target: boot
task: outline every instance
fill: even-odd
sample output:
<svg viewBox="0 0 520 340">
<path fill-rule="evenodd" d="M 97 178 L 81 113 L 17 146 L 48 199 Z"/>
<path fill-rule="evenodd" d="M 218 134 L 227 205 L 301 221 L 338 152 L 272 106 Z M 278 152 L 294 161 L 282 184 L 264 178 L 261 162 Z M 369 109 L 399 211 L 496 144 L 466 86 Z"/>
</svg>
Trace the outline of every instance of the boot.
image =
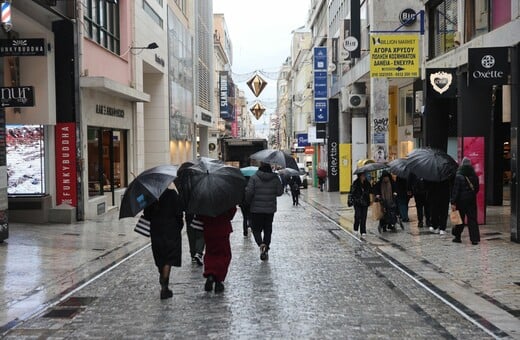
<svg viewBox="0 0 520 340">
<path fill-rule="evenodd" d="M 171 267 L 169 265 L 165 265 L 162 269 L 159 280 L 161 287 L 160 298 L 161 300 L 170 298 L 173 296 L 173 292 L 168 288 L 169 284 L 169 280 L 170 272 Z"/>
</svg>

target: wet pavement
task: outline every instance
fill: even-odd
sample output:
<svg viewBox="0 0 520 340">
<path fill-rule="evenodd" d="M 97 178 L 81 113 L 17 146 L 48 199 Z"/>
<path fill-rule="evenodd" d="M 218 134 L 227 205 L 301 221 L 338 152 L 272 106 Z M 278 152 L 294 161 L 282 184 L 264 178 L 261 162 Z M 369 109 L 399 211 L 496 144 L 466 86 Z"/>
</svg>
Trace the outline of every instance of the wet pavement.
<svg viewBox="0 0 520 340">
<path fill-rule="evenodd" d="M 362 242 L 341 228 L 335 218 L 348 228 L 349 213 L 339 195 L 324 194 L 312 189 L 304 193 L 308 202 L 294 208 L 288 195 L 279 198 L 279 211 L 275 217 L 272 247 L 269 262 L 260 262 L 257 248 L 251 237 L 243 238 L 241 231 L 241 217 L 238 213 L 233 222 L 236 232 L 232 234 L 233 257 L 224 294 L 204 293 L 201 268 L 191 264 L 185 238 L 183 267 L 173 270 L 171 285 L 174 295 L 171 300 L 159 300 L 158 275 L 153 263 L 150 247 L 146 247 L 91 281 L 61 296 L 60 303 L 11 329 L 6 339 L 67 338 L 136 338 L 289 338 L 322 339 L 342 338 L 355 339 L 476 339 L 517 337 L 509 328 L 484 329 L 446 303 L 446 296 L 436 296 L 433 289 L 396 259 L 391 263 L 378 254 L 392 245 L 371 232 L 368 242 Z M 413 249 L 402 251 L 420 260 L 422 256 L 416 256 L 418 246 L 436 248 L 437 257 L 449 257 L 438 234 L 436 242 L 430 235 L 413 236 L 407 231 L 386 237 L 407 238 Z M 476 288 L 439 269 L 436 273 L 445 275 L 456 284 L 466 285 L 470 295 Z M 468 258 L 475 258 L 474 250 L 464 244 L 457 249 Z M 115 228 L 111 237 L 122 231 Z M 425 256 L 433 254 L 425 249 Z M 13 283 L 4 281 L 4 287 Z M 431 260 L 432 267 L 438 262 Z M 511 268 L 513 274 L 519 271 Z M 323 213 L 313 207 L 318 206 Z"/>
<path fill-rule="evenodd" d="M 148 244 L 147 240 L 132 231 L 135 222 L 131 219 L 117 220 L 117 212 L 113 211 L 97 220 L 83 222 L 71 225 L 55 224 L 35 225 L 10 223 L 10 236 L 4 243 L 0 243 L 0 310 L 0 335 L 5 330 L 23 321 L 52 302 L 58 297 L 89 279 L 134 251 Z"/>
</svg>

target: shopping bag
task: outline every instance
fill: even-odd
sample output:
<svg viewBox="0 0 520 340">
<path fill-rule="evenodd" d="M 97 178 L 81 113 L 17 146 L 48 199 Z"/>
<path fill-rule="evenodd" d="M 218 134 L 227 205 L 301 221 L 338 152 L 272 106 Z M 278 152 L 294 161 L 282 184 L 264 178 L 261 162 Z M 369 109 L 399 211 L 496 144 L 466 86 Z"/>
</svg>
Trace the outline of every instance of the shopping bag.
<svg viewBox="0 0 520 340">
<path fill-rule="evenodd" d="M 450 213 L 450 217 L 451 225 L 454 226 L 460 225 L 464 223 L 463 222 L 459 211 L 457 210 L 452 210 Z"/>
<path fill-rule="evenodd" d="M 142 215 L 141 215 L 134 229 L 134 231 L 146 237 L 150 237 L 150 221 L 149 221 Z"/>
<path fill-rule="evenodd" d="M 371 211 L 372 217 L 374 221 L 378 221 L 383 218 L 384 213 L 380 202 L 374 202 L 371 206 Z"/>
</svg>

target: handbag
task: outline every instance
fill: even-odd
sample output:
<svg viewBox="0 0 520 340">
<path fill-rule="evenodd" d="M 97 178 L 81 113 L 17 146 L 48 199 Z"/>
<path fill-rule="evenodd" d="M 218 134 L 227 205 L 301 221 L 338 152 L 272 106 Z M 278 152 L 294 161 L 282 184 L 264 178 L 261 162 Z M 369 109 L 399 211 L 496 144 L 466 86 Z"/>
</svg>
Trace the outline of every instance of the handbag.
<svg viewBox="0 0 520 340">
<path fill-rule="evenodd" d="M 450 221 L 453 227 L 454 226 L 455 226 L 463 224 L 463 223 L 459 210 L 452 210 L 450 213 Z"/>
<path fill-rule="evenodd" d="M 348 207 L 352 207 L 354 204 L 354 200 L 351 193 L 348 194 L 347 205 Z"/>
<path fill-rule="evenodd" d="M 141 215 L 134 229 L 135 232 L 141 234 L 141 235 L 146 237 L 150 237 L 150 221 L 145 218 L 144 215 Z"/>
</svg>

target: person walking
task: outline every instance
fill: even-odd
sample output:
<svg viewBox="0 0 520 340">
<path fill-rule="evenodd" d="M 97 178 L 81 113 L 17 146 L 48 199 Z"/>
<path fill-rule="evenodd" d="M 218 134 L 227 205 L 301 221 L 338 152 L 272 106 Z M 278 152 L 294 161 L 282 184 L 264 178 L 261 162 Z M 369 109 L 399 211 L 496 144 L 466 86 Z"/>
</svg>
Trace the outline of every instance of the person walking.
<svg viewBox="0 0 520 340">
<path fill-rule="evenodd" d="M 396 180 L 397 200 L 399 214 L 401 218 L 402 222 L 409 222 L 408 209 L 409 202 L 411 197 L 411 191 L 408 179 L 401 177 L 397 176 Z"/>
<path fill-rule="evenodd" d="M 242 225 L 243 231 L 243 235 L 244 237 L 248 237 L 248 231 L 251 225 L 250 211 L 250 207 L 248 203 L 246 202 L 245 197 L 245 193 L 244 195 L 244 199 L 242 203 L 239 206 L 241 210 L 243 219 Z M 250 178 L 249 176 L 245 176 L 246 180 L 246 188 L 248 182 Z M 245 188 L 244 186 L 244 190 L 245 192 Z"/>
<path fill-rule="evenodd" d="M 246 202 L 250 203 L 250 208 L 253 234 L 256 242 L 260 249 L 260 259 L 265 261 L 268 257 L 268 252 L 270 247 L 274 214 L 277 210 L 277 196 L 281 196 L 284 191 L 280 178 L 272 170 L 269 164 L 262 163 L 258 170 L 250 179 L 247 185 L 245 194 Z"/>
<path fill-rule="evenodd" d="M 204 272 L 203 276 L 207 279 L 204 287 L 205 291 L 210 292 L 214 289 L 215 293 L 220 293 L 224 291 L 224 282 L 227 275 L 232 256 L 230 242 L 230 235 L 233 231 L 231 223 L 237 209 L 234 207 L 216 217 L 202 216 L 198 216 L 204 227 L 204 238 L 206 246 L 206 253 L 204 257 Z"/>
<path fill-rule="evenodd" d="M 441 182 L 437 182 L 431 185 L 429 192 L 429 200 L 431 216 L 431 224 L 432 224 L 429 228 L 430 232 L 442 235 L 446 235 L 448 213 L 449 209 L 450 197 L 450 181 L 446 180 Z"/>
<path fill-rule="evenodd" d="M 160 294 L 160 299 L 172 298 L 173 294 L 169 287 L 170 272 L 172 266 L 177 267 L 181 267 L 181 260 L 182 244 L 181 231 L 183 227 L 183 212 L 182 205 L 177 192 L 171 185 L 160 197 L 160 198 L 148 207 L 144 209 L 144 218 L 150 221 L 150 233 L 151 245 L 154 261 L 160 274 L 159 281 L 161 287 Z"/>
<path fill-rule="evenodd" d="M 396 215 L 397 213 L 397 207 L 396 200 L 397 194 L 395 182 L 392 178 L 391 174 L 388 171 L 384 170 L 381 175 L 379 181 L 375 184 L 374 191 L 376 200 L 380 202 L 384 213 L 382 218 L 379 222 L 378 231 L 381 232 L 381 231 L 386 232 L 388 228 L 395 230 L 395 224 L 397 221 Z"/>
<path fill-rule="evenodd" d="M 470 239 L 473 245 L 477 245 L 480 241 L 480 236 L 477 218 L 477 204 L 476 200 L 479 189 L 479 181 L 470 159 L 465 157 L 462 161 L 462 163 L 457 172 L 454 182 L 451 198 L 451 206 L 453 211 L 458 210 L 461 216 L 463 223 L 452 228 L 452 233 L 454 236 L 453 242 L 461 243 L 461 235 L 463 231 L 465 218 L 467 218 L 468 227 Z"/>
<path fill-rule="evenodd" d="M 186 214 L 186 226 L 187 224 L 186 232 L 188 237 L 190 253 L 192 261 L 192 263 L 202 266 L 203 264 L 203 257 L 205 245 L 203 230 L 203 223 L 196 215 Z"/>
<path fill-rule="evenodd" d="M 359 173 L 357 178 L 353 183 L 351 187 L 351 192 L 350 192 L 355 212 L 353 229 L 356 233 L 359 229 L 362 239 L 366 236 L 366 222 L 367 218 L 368 208 L 370 204 L 370 195 L 372 188 L 370 183 L 366 177 L 366 173 Z"/>
<path fill-rule="evenodd" d="M 419 178 L 411 173 L 410 178 L 412 192 L 415 202 L 417 214 L 418 222 L 418 228 L 423 228 L 426 222 L 427 227 L 431 227 L 431 222 L 430 207 L 428 203 L 428 183 L 423 178 Z"/>
<path fill-rule="evenodd" d="M 289 183 L 291 191 L 293 206 L 298 206 L 299 204 L 299 200 L 301 181 L 300 176 L 295 175 L 291 177 Z"/>
</svg>

